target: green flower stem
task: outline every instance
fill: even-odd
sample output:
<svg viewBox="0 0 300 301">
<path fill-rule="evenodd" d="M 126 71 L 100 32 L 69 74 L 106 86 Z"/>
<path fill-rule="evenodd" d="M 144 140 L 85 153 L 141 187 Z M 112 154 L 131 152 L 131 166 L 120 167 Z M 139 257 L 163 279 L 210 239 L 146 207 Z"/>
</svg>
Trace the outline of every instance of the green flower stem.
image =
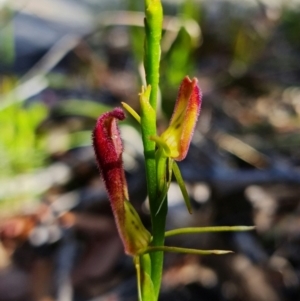
<svg viewBox="0 0 300 301">
<path fill-rule="evenodd" d="M 146 172 L 148 192 L 149 198 L 151 214 L 157 197 L 157 175 L 156 168 L 155 147 L 156 143 L 148 138 L 156 133 L 156 113 L 152 106 L 150 105 L 149 100 L 151 91 L 151 87 L 149 85 L 145 90 L 143 89 L 140 95 L 141 115 L 140 121 L 141 121 L 142 138 L 144 147 L 144 152 L 146 168 Z M 152 219 L 152 224 L 154 221 Z"/>
<path fill-rule="evenodd" d="M 168 237 L 176 235 L 187 234 L 199 233 L 218 232 L 238 231 L 250 231 L 255 229 L 255 226 L 213 226 L 209 227 L 198 227 L 184 228 L 176 229 L 168 231 L 165 232 L 165 237 Z"/>
<path fill-rule="evenodd" d="M 140 256 L 135 256 L 133 260 L 134 260 L 134 264 L 136 269 L 137 281 L 138 296 L 138 300 L 141 301 L 143 301 L 142 296 L 141 279 L 141 271 L 140 260 Z"/>
<path fill-rule="evenodd" d="M 150 103 L 152 107 L 156 110 L 157 99 L 159 86 L 159 74 L 160 60 L 161 50 L 160 45 L 162 29 L 163 19 L 163 11 L 162 6 L 160 0 L 145 0 L 145 29 L 146 33 L 145 44 L 145 48 L 144 63 L 146 75 L 146 80 L 148 85 L 151 85 L 152 89 L 150 99 Z"/>
<path fill-rule="evenodd" d="M 202 255 L 221 255 L 226 254 L 233 253 L 233 251 L 227 250 L 205 250 L 193 249 L 177 247 L 167 246 L 155 246 L 153 247 L 147 247 L 147 249 L 143 251 L 145 252 L 143 253 L 148 253 L 162 251 L 166 252 L 181 253 L 189 254 Z"/>
<path fill-rule="evenodd" d="M 160 205 L 158 201 L 157 176 L 156 172 L 155 149 L 155 142 L 148 139 L 151 136 L 156 136 L 156 111 L 159 86 L 160 48 L 160 44 L 163 18 L 163 12 L 161 2 L 160 0 L 145 0 L 145 31 L 146 35 L 145 40 L 145 47 L 144 62 L 147 84 L 151 86 L 151 93 L 149 99 L 150 104 L 155 113 L 155 118 L 148 123 L 141 113 L 141 120 L 142 132 L 145 154 L 147 183 L 152 223 L 153 246 L 164 245 L 164 233 L 167 210 L 167 202 L 165 202 L 157 215 L 156 214 Z M 158 298 L 161 282 L 163 262 L 163 252 L 156 252 L 151 255 L 151 277 L 154 287 L 156 299 Z"/>
<path fill-rule="evenodd" d="M 151 136 L 156 136 L 156 113 L 149 101 L 151 89 L 149 85 L 145 91 L 144 89 L 140 95 L 141 113 L 141 126 L 145 160 L 147 185 L 150 208 L 152 227 L 152 232 L 153 238 L 152 242 L 154 246 L 164 244 L 165 221 L 167 212 L 167 201 L 162 207 L 159 214 L 155 215 L 160 205 L 159 200 L 157 182 L 157 176 L 155 150 L 156 143 L 148 138 Z M 157 252 L 152 254 L 151 255 L 151 279 L 153 283 L 155 296 L 158 297 L 161 282 L 163 263 L 163 252 Z"/>
<path fill-rule="evenodd" d="M 155 214 L 158 210 L 159 206 L 156 206 L 159 204 L 155 204 L 154 212 L 154 217 L 152 214 L 154 222 L 152 225 L 153 233 L 153 239 L 152 244 L 155 246 L 163 245 L 165 238 L 164 233 L 166 216 L 167 214 L 167 195 L 156 217 Z M 159 293 L 161 284 L 163 264 L 163 259 L 164 255 L 163 252 L 156 252 L 150 254 L 151 258 L 151 263 L 152 267 L 151 274 L 151 280 L 152 278 L 156 298 L 158 298 Z"/>
</svg>

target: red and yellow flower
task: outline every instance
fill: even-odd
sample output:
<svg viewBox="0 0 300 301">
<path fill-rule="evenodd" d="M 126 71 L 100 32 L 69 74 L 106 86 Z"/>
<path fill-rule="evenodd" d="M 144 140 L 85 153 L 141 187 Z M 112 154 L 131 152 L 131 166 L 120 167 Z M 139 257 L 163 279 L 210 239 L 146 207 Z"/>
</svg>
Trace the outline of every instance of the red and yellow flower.
<svg viewBox="0 0 300 301">
<path fill-rule="evenodd" d="M 125 249 L 126 254 L 134 256 L 149 245 L 151 238 L 151 236 L 142 223 L 138 214 L 129 201 L 127 185 L 122 159 L 123 147 L 122 142 L 117 124 L 117 121 L 125 119 L 125 114 L 121 108 L 116 108 L 112 111 L 104 114 L 99 117 L 93 132 L 93 144 L 98 165 L 109 196 L 116 224 Z"/>
<path fill-rule="evenodd" d="M 187 75 L 183 80 L 181 84 L 172 117 L 168 128 L 164 131 L 160 137 L 160 140 L 164 142 L 166 154 L 166 156 L 178 161 L 182 160 L 186 157 L 194 130 L 200 111 L 202 100 L 202 94 L 198 85 L 198 80 L 195 78 L 191 81 Z"/>
</svg>

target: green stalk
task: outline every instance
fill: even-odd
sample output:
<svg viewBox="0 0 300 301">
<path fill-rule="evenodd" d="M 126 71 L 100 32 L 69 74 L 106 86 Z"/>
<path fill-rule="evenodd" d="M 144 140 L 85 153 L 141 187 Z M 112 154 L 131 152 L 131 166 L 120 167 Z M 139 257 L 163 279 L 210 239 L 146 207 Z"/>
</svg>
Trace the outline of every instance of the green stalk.
<svg viewBox="0 0 300 301">
<path fill-rule="evenodd" d="M 149 99 L 150 105 L 154 111 L 155 118 L 152 118 L 146 122 L 146 116 L 141 116 L 141 122 L 144 147 L 147 182 L 149 200 L 152 224 L 153 246 L 160 246 L 164 245 L 164 233 L 167 210 L 167 201 L 163 206 L 157 215 L 156 214 L 159 208 L 158 196 L 157 177 L 155 157 L 155 148 L 156 142 L 149 140 L 149 136 L 156 136 L 156 115 L 157 99 L 159 87 L 160 45 L 163 17 L 163 12 L 160 0 L 145 0 L 145 34 L 145 45 L 144 62 L 147 85 L 151 85 L 151 91 Z M 159 252 L 155 252 L 151 254 L 151 278 L 154 288 L 155 297 L 158 298 L 161 283 L 163 263 L 163 251 Z"/>
<path fill-rule="evenodd" d="M 151 88 L 149 85 L 147 89 L 140 94 L 141 114 L 141 126 L 145 160 L 147 184 L 152 226 L 153 245 L 164 245 L 164 240 L 165 218 L 166 217 L 167 207 L 165 206 L 160 210 L 159 214 L 155 214 L 159 207 L 159 202 L 157 182 L 157 177 L 155 151 L 155 142 L 149 139 L 150 136 L 155 136 L 156 128 L 156 113 L 149 102 Z M 159 292 L 162 274 L 163 256 L 163 252 L 151 253 L 151 278 L 153 285 L 153 289 L 156 299 L 157 299 Z"/>
<path fill-rule="evenodd" d="M 162 6 L 160 0 L 145 0 L 145 31 L 146 35 L 145 40 L 144 67 L 145 65 L 146 80 L 148 85 L 151 85 L 152 90 L 150 98 L 150 103 L 152 107 L 156 110 L 157 99 L 159 87 L 159 74 L 160 60 L 161 50 L 160 45 L 162 29 L 163 17 L 163 11 Z"/>
</svg>

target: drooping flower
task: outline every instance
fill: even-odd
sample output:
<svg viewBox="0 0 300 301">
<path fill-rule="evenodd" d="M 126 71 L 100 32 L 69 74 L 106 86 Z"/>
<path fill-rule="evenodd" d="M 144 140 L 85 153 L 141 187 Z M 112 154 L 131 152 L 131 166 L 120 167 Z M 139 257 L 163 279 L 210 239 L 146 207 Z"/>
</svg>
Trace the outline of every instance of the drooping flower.
<svg viewBox="0 0 300 301">
<path fill-rule="evenodd" d="M 141 250 L 147 247 L 149 244 L 151 237 L 150 233 L 146 230 L 140 219 L 139 215 L 129 201 L 129 197 L 122 159 L 123 147 L 122 142 L 117 124 L 117 120 L 122 120 L 125 118 L 125 114 L 121 108 L 116 108 L 112 111 L 104 114 L 99 117 L 93 132 L 93 144 L 98 165 L 109 196 L 116 224 L 126 252 L 129 255 L 135 255 Z"/>
<path fill-rule="evenodd" d="M 167 156 L 177 161 L 181 161 L 186 157 L 197 120 L 199 115 L 202 101 L 202 94 L 200 89 L 198 85 L 198 81 L 195 77 L 191 81 L 187 75 L 183 80 L 180 87 L 174 110 L 170 122 L 169 127 L 164 131 L 160 137 L 160 139 L 167 147 Z"/>
</svg>

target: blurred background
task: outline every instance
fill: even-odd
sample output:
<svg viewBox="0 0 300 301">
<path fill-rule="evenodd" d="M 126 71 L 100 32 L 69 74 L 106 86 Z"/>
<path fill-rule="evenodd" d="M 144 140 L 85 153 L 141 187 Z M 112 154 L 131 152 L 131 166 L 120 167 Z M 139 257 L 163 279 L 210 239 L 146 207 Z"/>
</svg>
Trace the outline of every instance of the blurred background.
<svg viewBox="0 0 300 301">
<path fill-rule="evenodd" d="M 165 15 L 162 43 L 161 84 L 161 99 L 159 107 L 159 130 L 165 129 L 172 112 L 179 85 L 184 76 L 197 77 L 203 92 L 203 106 L 188 156 L 180 165 L 193 205 L 193 215 L 188 214 L 176 182 L 170 185 L 167 229 L 191 226 L 229 225 L 256 225 L 256 231 L 248 232 L 176 236 L 165 241 L 167 245 L 208 249 L 227 249 L 235 251 L 232 255 L 206 257 L 172 254 L 165 254 L 165 269 L 160 300 L 187 301 L 300 301 L 300 150 L 300 1 L 276 0 L 164 0 L 163 4 Z M 143 1 L 125 0 L 0 0 L 0 301 L 89 301 L 137 301 L 135 273 L 131 258 L 124 255 L 115 227 L 106 193 L 98 173 L 91 144 L 91 132 L 99 115 L 126 101 L 138 111 L 138 94 L 144 79 L 142 64 L 143 52 Z M 124 162 L 132 202 L 143 217 L 144 223 L 149 226 L 141 137 L 136 122 L 129 117 L 120 126 L 125 145 Z"/>
</svg>

